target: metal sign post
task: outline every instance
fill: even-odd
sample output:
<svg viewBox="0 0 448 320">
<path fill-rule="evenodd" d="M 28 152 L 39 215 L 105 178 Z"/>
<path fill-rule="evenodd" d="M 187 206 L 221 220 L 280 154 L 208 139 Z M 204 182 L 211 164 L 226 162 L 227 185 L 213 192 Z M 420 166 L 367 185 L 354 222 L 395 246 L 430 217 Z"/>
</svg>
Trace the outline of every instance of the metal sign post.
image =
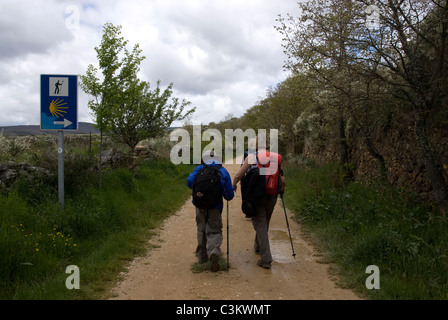
<svg viewBox="0 0 448 320">
<path fill-rule="evenodd" d="M 61 209 L 63 209 L 65 204 L 64 197 L 64 133 L 61 129 L 58 132 L 58 201 Z"/>
<path fill-rule="evenodd" d="M 76 131 L 78 128 L 78 77 L 75 75 L 41 75 L 41 130 L 49 130 L 58 131 L 58 199 L 61 210 L 64 207 L 64 131 Z"/>
</svg>

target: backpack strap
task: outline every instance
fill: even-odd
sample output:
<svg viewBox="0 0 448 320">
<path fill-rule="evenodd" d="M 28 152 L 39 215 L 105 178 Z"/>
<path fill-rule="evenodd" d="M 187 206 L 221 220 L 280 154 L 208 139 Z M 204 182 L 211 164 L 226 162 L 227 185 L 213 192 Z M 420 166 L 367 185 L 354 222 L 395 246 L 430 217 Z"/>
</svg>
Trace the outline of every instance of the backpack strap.
<svg viewBox="0 0 448 320">
<path fill-rule="evenodd" d="M 257 154 L 258 152 L 254 155 L 256 155 L 256 162 L 254 164 L 250 165 L 248 169 L 246 170 L 245 174 L 246 174 L 252 170 L 253 169 L 257 168 L 258 158 Z M 245 157 L 247 158 L 250 157 L 248 156 L 253 154 L 249 154 Z"/>
</svg>

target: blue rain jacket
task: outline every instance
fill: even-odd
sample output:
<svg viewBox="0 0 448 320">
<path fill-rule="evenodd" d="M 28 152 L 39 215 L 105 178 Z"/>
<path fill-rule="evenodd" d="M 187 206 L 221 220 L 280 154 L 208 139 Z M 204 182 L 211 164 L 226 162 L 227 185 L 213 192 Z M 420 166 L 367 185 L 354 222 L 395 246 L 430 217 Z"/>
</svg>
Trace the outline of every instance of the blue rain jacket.
<svg viewBox="0 0 448 320">
<path fill-rule="evenodd" d="M 230 176 L 228 172 L 220 163 L 215 160 L 209 160 L 204 163 L 209 166 L 221 166 L 219 170 L 221 174 L 221 183 L 223 198 L 229 201 L 233 199 L 234 195 L 234 191 Z M 203 165 L 198 165 L 190 175 L 187 179 L 187 186 L 191 189 L 193 188 L 193 184 L 196 176 L 199 171 L 205 166 Z M 215 208 L 222 212 L 223 206 L 223 202 L 220 202 Z"/>
</svg>

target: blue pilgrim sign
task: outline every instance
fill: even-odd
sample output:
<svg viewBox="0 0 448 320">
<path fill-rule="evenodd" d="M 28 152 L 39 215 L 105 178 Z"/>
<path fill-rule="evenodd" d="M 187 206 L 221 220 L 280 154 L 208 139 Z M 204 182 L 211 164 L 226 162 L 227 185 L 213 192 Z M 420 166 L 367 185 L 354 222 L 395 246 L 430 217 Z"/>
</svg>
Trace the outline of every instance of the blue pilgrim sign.
<svg viewBox="0 0 448 320">
<path fill-rule="evenodd" d="M 77 75 L 41 75 L 41 130 L 53 130 L 76 131 L 78 128 L 78 82 Z"/>
</svg>

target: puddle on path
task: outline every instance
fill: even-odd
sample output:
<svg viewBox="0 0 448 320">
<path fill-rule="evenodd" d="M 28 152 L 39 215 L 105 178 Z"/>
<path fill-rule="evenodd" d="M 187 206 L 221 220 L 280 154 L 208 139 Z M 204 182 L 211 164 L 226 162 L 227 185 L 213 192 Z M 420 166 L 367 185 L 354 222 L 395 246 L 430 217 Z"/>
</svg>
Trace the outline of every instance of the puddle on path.
<svg viewBox="0 0 448 320">
<path fill-rule="evenodd" d="M 269 232 L 270 243 L 271 253 L 274 261 L 278 263 L 289 263 L 294 262 L 300 260 L 306 260 L 310 259 L 310 253 L 306 247 L 300 243 L 296 243 L 294 237 L 292 239 L 294 247 L 294 252 L 296 253 L 296 257 L 294 260 L 291 244 L 290 238 L 287 230 L 271 229 Z"/>
</svg>

